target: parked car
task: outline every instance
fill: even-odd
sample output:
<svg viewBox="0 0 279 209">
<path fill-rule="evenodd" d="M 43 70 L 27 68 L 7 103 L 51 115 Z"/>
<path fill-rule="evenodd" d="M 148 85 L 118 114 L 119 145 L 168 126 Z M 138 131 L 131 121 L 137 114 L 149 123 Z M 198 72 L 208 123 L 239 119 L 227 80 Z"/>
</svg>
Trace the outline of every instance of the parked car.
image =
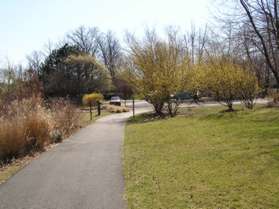
<svg viewBox="0 0 279 209">
<path fill-rule="evenodd" d="M 189 92 L 181 92 L 177 93 L 174 97 L 176 99 L 182 102 L 183 101 L 192 100 L 193 99 L 193 95 Z"/>
<path fill-rule="evenodd" d="M 112 98 L 111 96 L 110 103 L 112 105 L 122 106 L 121 105 L 121 98 L 118 96 L 113 96 Z"/>
</svg>

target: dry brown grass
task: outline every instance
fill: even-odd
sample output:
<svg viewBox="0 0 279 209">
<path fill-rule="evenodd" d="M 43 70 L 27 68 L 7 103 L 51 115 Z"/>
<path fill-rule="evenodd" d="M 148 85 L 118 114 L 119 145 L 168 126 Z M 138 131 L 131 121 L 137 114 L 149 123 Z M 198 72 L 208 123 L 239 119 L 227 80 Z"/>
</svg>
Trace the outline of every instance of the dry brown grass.
<svg viewBox="0 0 279 209">
<path fill-rule="evenodd" d="M 26 137 L 26 133 L 22 119 L 18 119 L 6 120 L 2 118 L 1 117 L 0 124 L 0 159 L 4 161 L 5 161 L 14 157 L 18 157 L 18 156 L 22 150 L 23 151 L 24 147 L 26 143 L 25 139 Z"/>
<path fill-rule="evenodd" d="M 6 113 L 1 115 L 0 122 L 0 161 L 8 161 L 14 158 L 22 156 L 34 150 L 42 150 L 46 144 L 50 143 L 50 132 L 52 129 L 52 119 L 47 110 L 43 107 L 40 99 L 36 98 L 31 98 L 29 99 L 25 99 L 19 102 L 15 101 L 10 105 Z"/>
<path fill-rule="evenodd" d="M 76 108 L 68 102 L 64 100 L 57 100 L 51 103 L 51 108 L 46 108 L 43 101 L 40 98 L 34 97 L 20 101 L 13 101 L 4 114 L 0 115 L 0 163 L 6 163 L 15 158 L 21 157 L 34 151 L 40 151 L 44 150 L 45 146 L 53 142 L 58 142 L 70 135 L 73 131 L 79 127 L 79 114 Z"/>
<path fill-rule="evenodd" d="M 54 119 L 54 130 L 59 131 L 62 137 L 66 137 L 68 136 L 74 131 L 81 126 L 80 121 L 80 114 L 77 108 L 72 104 L 68 101 L 64 99 L 57 99 L 51 102 L 51 109 L 52 115 Z"/>
</svg>

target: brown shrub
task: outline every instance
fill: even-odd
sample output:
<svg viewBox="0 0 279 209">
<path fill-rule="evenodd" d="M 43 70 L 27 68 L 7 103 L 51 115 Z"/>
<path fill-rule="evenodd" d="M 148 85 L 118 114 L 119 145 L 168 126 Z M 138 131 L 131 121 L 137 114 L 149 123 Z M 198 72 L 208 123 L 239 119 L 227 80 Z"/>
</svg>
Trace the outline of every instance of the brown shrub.
<svg viewBox="0 0 279 209">
<path fill-rule="evenodd" d="M 20 155 L 20 152 L 24 152 L 23 151 L 26 144 L 25 138 L 26 140 L 26 131 L 23 123 L 22 122 L 22 118 L 20 119 L 4 120 L 6 119 L 2 118 L 0 120 L 0 162 L 3 161 L 7 161 L 11 159 Z"/>
<path fill-rule="evenodd" d="M 50 143 L 51 135 L 50 135 L 52 128 L 53 128 L 51 123 L 52 123 L 50 116 L 48 115 L 44 112 L 33 112 L 35 113 L 31 113 L 27 118 L 26 117 L 23 123 L 24 123 L 26 132 L 26 143 L 25 152 L 28 152 L 34 149 L 37 150 L 43 150 L 44 146 Z"/>
<path fill-rule="evenodd" d="M 129 109 L 126 107 L 119 106 L 113 105 L 105 105 L 105 109 L 109 112 L 114 113 L 118 113 L 129 112 Z"/>
<path fill-rule="evenodd" d="M 23 74 L 17 75 L 13 70 L 8 73 L 8 74 L 13 76 L 5 79 L 10 79 L 10 84 L 3 84 L 0 88 L 0 114 L 5 114 L 5 112 L 9 109 L 11 104 L 15 101 L 20 102 L 23 100 L 30 100 L 28 99 L 32 97 L 35 98 L 39 98 L 42 94 L 42 87 L 38 77 L 37 72 L 30 70 L 25 71 Z"/>
<path fill-rule="evenodd" d="M 16 101 L 12 102 L 8 109 L 6 113 L 1 115 L 0 122 L 0 161 L 6 161 L 26 154 L 33 150 L 42 150 L 46 144 L 50 142 L 50 133 L 52 129 L 52 119 L 48 111 L 43 107 L 40 99 L 36 98 L 31 98 L 29 99 L 25 99 L 21 101 Z"/>
<path fill-rule="evenodd" d="M 279 92 L 276 91 L 275 93 L 275 91 L 271 93 L 270 94 L 271 99 L 272 97 L 273 103 L 277 103 L 278 105 L 279 101 Z"/>
<path fill-rule="evenodd" d="M 267 107 L 279 107 L 279 94 L 278 90 L 272 89 L 270 89 L 268 93 L 268 98 L 272 100 L 269 102 L 268 101 Z"/>
<path fill-rule="evenodd" d="M 43 101 L 40 97 L 32 97 L 28 99 L 18 100 L 13 101 L 8 107 L 6 112 L 0 115 L 0 162 L 7 162 L 13 158 L 23 156 L 33 151 L 38 151 L 43 150 L 46 145 L 53 142 L 59 142 L 65 137 L 71 134 L 75 129 L 79 127 L 79 114 L 76 107 L 67 101 L 62 99 L 55 100 L 51 103 L 50 108 L 46 108 Z"/>
<path fill-rule="evenodd" d="M 60 98 L 51 101 L 50 107 L 54 121 L 54 137 L 58 137 L 59 138 L 55 140 L 61 141 L 59 134 L 62 137 L 66 137 L 70 135 L 73 131 L 80 127 L 80 115 L 78 110 L 70 101 Z"/>
</svg>

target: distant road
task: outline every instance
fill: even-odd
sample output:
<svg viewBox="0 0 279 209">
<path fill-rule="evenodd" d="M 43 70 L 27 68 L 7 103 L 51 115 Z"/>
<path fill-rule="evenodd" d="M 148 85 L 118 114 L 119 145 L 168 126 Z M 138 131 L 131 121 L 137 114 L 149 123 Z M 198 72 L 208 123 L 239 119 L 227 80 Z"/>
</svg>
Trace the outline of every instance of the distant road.
<svg viewBox="0 0 279 209">
<path fill-rule="evenodd" d="M 144 100 L 135 100 L 135 107 L 138 108 L 152 108 L 153 106 L 149 103 Z M 126 103 L 127 107 L 132 108 L 132 100 L 127 100 Z"/>
<path fill-rule="evenodd" d="M 217 102 L 202 102 L 198 104 L 189 102 L 185 102 L 180 105 L 180 107 L 205 107 L 216 106 L 220 106 L 221 104 Z M 144 100 L 136 100 L 135 103 L 135 107 L 138 108 L 148 108 L 152 109 L 153 106 L 149 103 Z M 270 101 L 266 99 L 257 99 L 255 100 L 256 104 L 266 104 Z M 127 100 L 127 106 L 130 108 L 132 108 L 132 102 L 131 100 Z M 239 101 L 235 101 L 234 104 L 237 105 L 242 103 Z"/>
<path fill-rule="evenodd" d="M 182 102 L 181 107 L 205 107 L 218 106 L 223 105 L 217 102 L 201 102 L 197 104 L 195 103 L 183 103 Z M 257 104 L 266 104 L 270 101 L 266 99 L 256 99 L 255 102 Z M 236 101 L 232 103 L 235 105 L 237 105 L 241 104 L 241 101 Z"/>
</svg>

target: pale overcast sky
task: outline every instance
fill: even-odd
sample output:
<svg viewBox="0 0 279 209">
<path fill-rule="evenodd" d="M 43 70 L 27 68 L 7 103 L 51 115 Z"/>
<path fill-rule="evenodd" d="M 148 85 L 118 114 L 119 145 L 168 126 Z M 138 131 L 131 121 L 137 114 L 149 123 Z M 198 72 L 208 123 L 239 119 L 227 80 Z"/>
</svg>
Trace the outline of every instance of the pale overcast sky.
<svg viewBox="0 0 279 209">
<path fill-rule="evenodd" d="M 0 0 L 0 64 L 8 57 L 14 64 L 24 62 L 26 55 L 30 53 L 34 50 L 40 50 L 50 40 L 55 42 L 63 38 L 64 34 L 82 25 L 99 27 L 101 31 L 113 30 L 120 38 L 126 30 L 140 34 L 146 26 L 152 27 L 163 28 L 169 25 L 174 25 L 180 27 L 183 31 L 190 27 L 194 22 L 196 26 L 205 24 L 209 18 L 209 9 L 211 0 Z"/>
</svg>

